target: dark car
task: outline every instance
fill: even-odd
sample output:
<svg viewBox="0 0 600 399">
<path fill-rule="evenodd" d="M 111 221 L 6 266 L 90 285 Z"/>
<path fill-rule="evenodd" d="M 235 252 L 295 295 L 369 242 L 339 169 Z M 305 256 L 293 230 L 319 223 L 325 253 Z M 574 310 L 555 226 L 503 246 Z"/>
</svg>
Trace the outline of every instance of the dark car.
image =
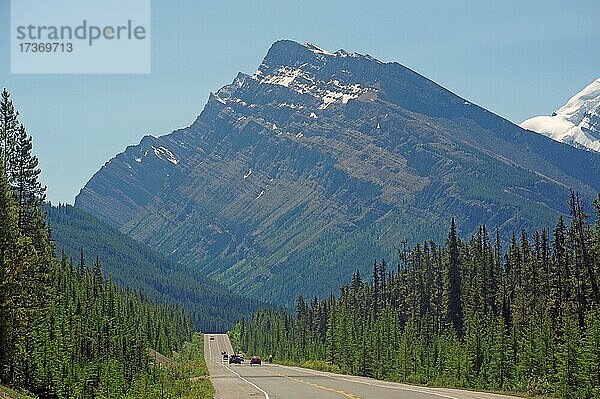
<svg viewBox="0 0 600 399">
<path fill-rule="evenodd" d="M 211 335 L 210 340 L 215 340 L 215 338 L 216 337 L 212 336 Z"/>
<path fill-rule="evenodd" d="M 228 359 L 229 357 L 227 353 L 225 353 L 221 356 L 223 357 L 223 361 L 229 360 Z"/>
<path fill-rule="evenodd" d="M 255 365 L 253 364 L 260 365 L 262 364 L 261 358 L 258 356 L 252 356 L 252 358 L 250 360 L 250 365 Z"/>
<path fill-rule="evenodd" d="M 229 357 L 229 364 L 240 364 L 243 362 L 243 358 L 235 354 L 234 354 Z"/>
</svg>

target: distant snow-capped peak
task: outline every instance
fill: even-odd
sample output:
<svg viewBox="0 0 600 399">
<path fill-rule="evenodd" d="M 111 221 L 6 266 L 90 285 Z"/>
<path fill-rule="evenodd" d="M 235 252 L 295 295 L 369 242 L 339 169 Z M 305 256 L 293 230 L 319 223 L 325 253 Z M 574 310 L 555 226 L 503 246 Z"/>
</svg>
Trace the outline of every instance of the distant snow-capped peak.
<svg viewBox="0 0 600 399">
<path fill-rule="evenodd" d="M 526 129 L 534 131 L 545 135 L 557 141 L 563 142 L 574 146 L 600 152 L 600 79 L 597 79 L 569 100 L 569 101 L 550 116 L 539 116 L 524 121 L 519 125 Z"/>
</svg>

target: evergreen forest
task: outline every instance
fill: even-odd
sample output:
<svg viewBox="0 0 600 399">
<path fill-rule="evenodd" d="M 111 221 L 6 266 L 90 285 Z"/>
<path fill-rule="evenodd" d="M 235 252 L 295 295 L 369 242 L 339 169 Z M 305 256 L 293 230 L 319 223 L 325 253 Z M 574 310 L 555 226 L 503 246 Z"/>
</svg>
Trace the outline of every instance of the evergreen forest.
<svg viewBox="0 0 600 399">
<path fill-rule="evenodd" d="M 32 154 L 32 139 L 19 120 L 19 115 L 6 88 L 0 100 L 0 384 L 44 398 L 86 398 L 165 397 L 165 392 L 184 392 L 180 381 L 175 389 L 176 378 L 164 378 L 166 371 L 152 364 L 149 349 L 170 355 L 176 350 L 185 350 L 184 342 L 192 340 L 194 325 L 188 313 L 174 305 L 156 305 L 142 293 L 119 287 L 104 276 L 99 259 L 88 263 L 83 257 L 75 264 L 67 255 L 56 256 L 51 232 L 45 220 L 45 212 L 42 207 L 45 199 L 45 187 L 40 184 L 38 159 Z M 210 393 L 212 388 L 205 388 L 204 392 Z"/>
<path fill-rule="evenodd" d="M 600 398 L 600 194 L 594 202 L 595 224 L 586 212 L 579 197 L 572 192 L 569 199 L 570 220 L 560 217 L 551 231 L 543 229 L 532 233 L 511 234 L 505 246 L 499 233 L 481 226 L 476 234 L 464 240 L 458 237 L 454 220 L 443 244 L 428 241 L 398 251 L 397 262 L 391 265 L 382 260 L 373 262 L 371 276 L 362 276 L 356 271 L 349 283 L 341 287 L 340 293 L 322 300 L 298 298 L 294 315 L 286 311 L 266 310 L 256 312 L 251 319 L 238 323 L 231 335 L 246 352 L 274 356 L 275 361 L 344 373 L 425 385 L 511 392 L 567 398 Z"/>
</svg>

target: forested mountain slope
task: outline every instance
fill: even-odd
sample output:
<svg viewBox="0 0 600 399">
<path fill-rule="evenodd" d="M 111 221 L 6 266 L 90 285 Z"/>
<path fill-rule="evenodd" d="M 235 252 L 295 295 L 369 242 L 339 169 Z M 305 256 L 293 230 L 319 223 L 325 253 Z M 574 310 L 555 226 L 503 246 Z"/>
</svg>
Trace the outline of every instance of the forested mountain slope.
<svg viewBox="0 0 600 399">
<path fill-rule="evenodd" d="M 97 256 L 102 263 L 105 272 L 118 285 L 141 291 L 152 300 L 182 306 L 190 313 L 198 330 L 203 331 L 226 331 L 240 319 L 257 309 L 258 302 L 244 298 L 212 280 L 203 276 L 198 270 L 193 270 L 168 259 L 81 210 L 68 205 L 46 206 L 47 217 L 58 254 L 64 250 L 73 260 L 74 264 L 82 264 L 81 251 L 83 251 L 83 264 L 92 265 Z"/>
<path fill-rule="evenodd" d="M 579 199 L 574 194 L 571 198 L 570 222 L 560 217 L 551 229 L 543 229 L 530 235 L 523 232 L 503 237 L 483 226 L 466 240 L 459 239 L 453 222 L 445 242 L 425 241 L 401 252 L 393 262 L 375 261 L 370 275 L 362 277 L 357 271 L 347 285 L 341 286 L 340 294 L 323 300 L 298 298 L 294 314 L 272 310 L 259 311 L 249 320 L 239 324 L 232 335 L 246 352 L 274 356 L 277 362 L 288 362 L 340 372 L 411 383 L 482 390 L 520 392 L 535 397 L 600 398 L 600 194 L 595 201 L 596 224 L 591 223 Z"/>
<path fill-rule="evenodd" d="M 106 163 L 84 186 L 74 204 L 153 248 L 228 285 L 279 301 L 292 302 L 298 293 L 326 295 L 351 273 L 349 266 L 358 263 L 365 272 L 373 258 L 385 255 L 403 240 L 411 242 L 444 236 L 451 217 L 456 217 L 462 235 L 475 231 L 481 222 L 500 227 L 501 233 L 551 224 L 558 214 L 566 214 L 569 188 L 574 188 L 588 204 L 600 187 L 600 154 L 582 151 L 525 130 L 451 92 L 398 63 L 384 63 L 372 57 L 342 50 L 332 53 L 314 46 L 285 40 L 274 43 L 256 72 L 251 75 L 240 73 L 232 82 L 211 95 L 204 109 L 191 126 L 160 137 L 147 136 Z"/>
</svg>

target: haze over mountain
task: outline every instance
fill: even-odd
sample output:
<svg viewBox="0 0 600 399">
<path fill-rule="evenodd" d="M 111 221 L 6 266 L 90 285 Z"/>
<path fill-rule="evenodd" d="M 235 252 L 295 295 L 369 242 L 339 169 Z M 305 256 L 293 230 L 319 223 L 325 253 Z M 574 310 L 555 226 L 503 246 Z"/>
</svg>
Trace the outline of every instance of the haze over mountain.
<svg viewBox="0 0 600 399">
<path fill-rule="evenodd" d="M 524 121 L 519 125 L 526 129 L 543 134 L 557 141 L 563 142 L 577 147 L 600 152 L 600 79 L 597 79 L 574 96 L 563 106 L 553 113 L 552 116 L 538 116 Z"/>
<path fill-rule="evenodd" d="M 462 98 L 398 63 L 384 63 L 372 57 L 340 50 L 333 54 L 314 45 L 285 40 L 274 43 L 256 72 L 251 75 L 240 73 L 230 84 L 211 94 L 207 105 L 192 125 L 160 137 L 147 136 L 106 163 L 90 180 L 76 198 L 75 206 L 91 213 L 139 241 L 234 288 L 272 300 L 291 303 L 298 293 L 325 295 L 334 290 L 358 268 L 367 272 L 374 258 L 389 255 L 400 242 L 445 237 L 451 216 L 456 218 L 463 234 L 474 231 L 481 222 L 505 232 L 553 224 L 558 213 L 567 213 L 566 201 L 570 187 L 589 200 L 600 188 L 600 156 L 532 133 Z"/>
</svg>

